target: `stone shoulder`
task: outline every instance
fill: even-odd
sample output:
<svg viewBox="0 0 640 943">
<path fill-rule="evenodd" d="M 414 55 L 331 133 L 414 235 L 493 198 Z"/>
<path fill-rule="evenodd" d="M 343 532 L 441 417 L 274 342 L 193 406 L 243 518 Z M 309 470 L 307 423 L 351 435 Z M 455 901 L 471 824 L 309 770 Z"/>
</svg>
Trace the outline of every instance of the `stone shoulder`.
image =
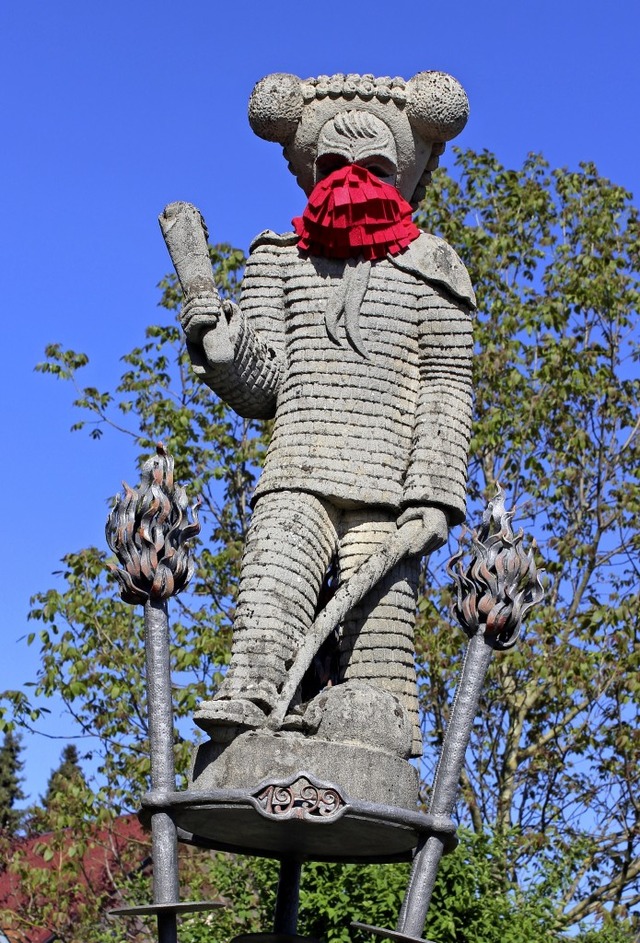
<svg viewBox="0 0 640 943">
<path fill-rule="evenodd" d="M 281 234 L 275 232 L 271 230 L 267 229 L 258 234 L 252 241 L 249 248 L 251 254 L 257 249 L 263 247 L 274 247 L 278 248 L 291 247 L 297 245 L 299 236 L 294 232 L 289 232 Z"/>
<path fill-rule="evenodd" d="M 444 239 L 422 231 L 420 236 L 398 255 L 388 255 L 387 260 L 400 270 L 408 273 L 428 283 L 437 285 L 472 309 L 476 309 L 476 300 L 470 278 L 465 266 L 453 248 Z M 255 237 L 250 246 L 250 253 L 254 258 L 254 263 L 259 263 L 261 257 L 265 265 L 270 254 L 278 255 L 293 252 L 298 243 L 298 235 L 294 232 L 280 234 L 270 230 L 265 230 Z"/>
<path fill-rule="evenodd" d="M 467 269 L 453 248 L 444 239 L 422 231 L 420 236 L 398 255 L 388 257 L 390 262 L 400 269 L 415 275 L 427 282 L 436 284 L 444 288 L 472 309 L 476 309 L 476 299 Z"/>
</svg>

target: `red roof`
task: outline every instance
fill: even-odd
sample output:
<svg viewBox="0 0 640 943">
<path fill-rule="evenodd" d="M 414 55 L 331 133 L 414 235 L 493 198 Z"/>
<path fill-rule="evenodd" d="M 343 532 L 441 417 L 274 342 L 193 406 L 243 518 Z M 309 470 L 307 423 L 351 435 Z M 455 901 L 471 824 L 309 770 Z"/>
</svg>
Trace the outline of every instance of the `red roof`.
<svg viewBox="0 0 640 943">
<path fill-rule="evenodd" d="M 0 863 L 0 942 L 3 934 L 8 943 L 49 943 L 59 938 L 58 933 L 61 929 L 56 920 L 55 907 L 51 907 L 51 883 L 37 881 L 37 872 L 56 871 L 54 885 L 64 897 L 64 907 L 59 908 L 68 927 L 89 897 L 93 900 L 104 900 L 105 908 L 118 897 L 113 880 L 114 875 L 139 870 L 149 859 L 149 838 L 134 815 L 118 817 L 109 827 L 96 828 L 81 836 L 81 855 L 77 854 L 77 831 L 70 828 L 26 838 L 13 839 L 7 842 L 8 861 L 5 869 Z M 51 914 L 45 927 L 40 922 L 42 913 L 48 906 Z"/>
</svg>

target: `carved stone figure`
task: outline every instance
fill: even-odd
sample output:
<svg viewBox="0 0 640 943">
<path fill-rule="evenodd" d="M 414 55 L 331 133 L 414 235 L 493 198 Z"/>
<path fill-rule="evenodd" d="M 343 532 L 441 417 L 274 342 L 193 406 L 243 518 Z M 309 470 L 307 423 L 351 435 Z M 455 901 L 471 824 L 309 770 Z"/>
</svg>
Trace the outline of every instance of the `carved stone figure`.
<svg viewBox="0 0 640 943">
<path fill-rule="evenodd" d="M 410 217 L 447 142 L 462 130 L 468 114 L 466 95 L 456 80 L 440 72 L 423 72 L 408 80 L 349 75 L 305 80 L 282 74 L 268 76 L 256 85 L 249 106 L 250 123 L 258 136 L 283 144 L 285 158 L 310 202 L 291 233 L 262 232 L 252 244 L 239 303 L 220 302 L 191 241 L 173 257 L 186 294 L 181 316 L 195 373 L 242 416 L 274 419 L 273 434 L 253 500 L 254 510 L 243 558 L 230 668 L 214 698 L 201 704 L 195 720 L 220 744 L 243 732 L 276 729 L 328 741 L 351 741 L 404 758 L 421 755 L 413 641 L 420 556 L 444 544 L 449 527 L 464 520 L 466 471 L 471 411 L 471 312 L 476 302 L 466 270 L 454 251 L 442 240 L 416 229 Z M 342 604 L 337 663 L 310 693 L 299 686 L 301 649 L 317 649 L 323 638 L 313 636 L 330 588 Z M 172 204 L 161 222 L 171 250 L 170 232 L 186 205 Z"/>
</svg>

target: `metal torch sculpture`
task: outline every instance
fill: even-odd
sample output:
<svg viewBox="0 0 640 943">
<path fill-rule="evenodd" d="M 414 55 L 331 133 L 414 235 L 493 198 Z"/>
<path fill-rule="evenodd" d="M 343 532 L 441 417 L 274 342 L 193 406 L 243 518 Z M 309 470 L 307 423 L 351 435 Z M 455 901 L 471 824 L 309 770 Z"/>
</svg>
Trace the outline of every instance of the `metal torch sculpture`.
<svg viewBox="0 0 640 943">
<path fill-rule="evenodd" d="M 472 561 L 465 563 L 465 548 L 461 548 L 449 561 L 448 570 L 454 581 L 453 613 L 469 640 L 434 780 L 428 811 L 433 816 L 450 816 L 454 810 L 464 760 L 486 675 L 494 652 L 511 648 L 519 638 L 524 617 L 545 596 L 534 558 L 535 543 L 525 552 L 523 529 L 514 535 L 511 525 L 514 511 L 506 511 L 503 489 L 498 485 L 497 495 L 489 502 L 479 529 L 471 532 Z M 442 838 L 434 833 L 422 841 L 417 849 L 396 932 L 354 922 L 353 926 L 393 939 L 413 942 L 421 939 L 441 857 L 446 850 Z"/>
<path fill-rule="evenodd" d="M 146 674 L 151 770 L 151 793 L 174 792 L 175 786 L 173 716 L 167 599 L 186 588 L 194 570 L 187 543 L 200 532 L 196 503 L 189 512 L 185 489 L 174 484 L 172 458 L 159 443 L 156 455 L 142 466 L 140 487 L 134 489 L 123 483 L 124 493 L 116 498 L 106 525 L 106 540 L 122 566 L 110 566 L 120 585 L 121 596 L 126 603 L 144 605 Z M 160 810 L 151 815 L 153 874 L 153 905 L 115 909 L 111 914 L 126 915 L 157 914 L 159 943 L 176 943 L 176 913 L 211 909 L 220 906 L 220 902 L 179 902 L 177 827 L 167 812 Z"/>
</svg>

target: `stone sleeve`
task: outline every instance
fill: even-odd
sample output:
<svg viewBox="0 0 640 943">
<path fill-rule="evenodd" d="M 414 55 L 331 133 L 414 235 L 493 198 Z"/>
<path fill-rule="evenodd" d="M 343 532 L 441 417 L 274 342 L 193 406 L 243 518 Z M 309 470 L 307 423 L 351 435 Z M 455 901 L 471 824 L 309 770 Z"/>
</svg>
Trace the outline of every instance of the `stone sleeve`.
<svg viewBox="0 0 640 943">
<path fill-rule="evenodd" d="M 405 480 L 402 505 L 438 505 L 447 512 L 451 525 L 465 520 L 468 451 L 471 427 L 472 393 L 472 321 L 467 307 L 433 291 L 425 300 L 420 329 L 420 388 L 414 428 L 410 461 Z"/>
<path fill-rule="evenodd" d="M 239 305 L 225 303 L 226 312 L 233 355 L 229 361 L 213 363 L 206 361 L 197 372 L 203 381 L 242 417 L 270 419 L 275 413 L 277 395 L 282 376 L 284 356 L 284 335 L 283 266 L 285 262 L 285 250 L 279 246 L 261 245 L 251 255 L 246 266 Z M 188 346 L 192 362 L 202 364 L 203 353 Z"/>
</svg>

